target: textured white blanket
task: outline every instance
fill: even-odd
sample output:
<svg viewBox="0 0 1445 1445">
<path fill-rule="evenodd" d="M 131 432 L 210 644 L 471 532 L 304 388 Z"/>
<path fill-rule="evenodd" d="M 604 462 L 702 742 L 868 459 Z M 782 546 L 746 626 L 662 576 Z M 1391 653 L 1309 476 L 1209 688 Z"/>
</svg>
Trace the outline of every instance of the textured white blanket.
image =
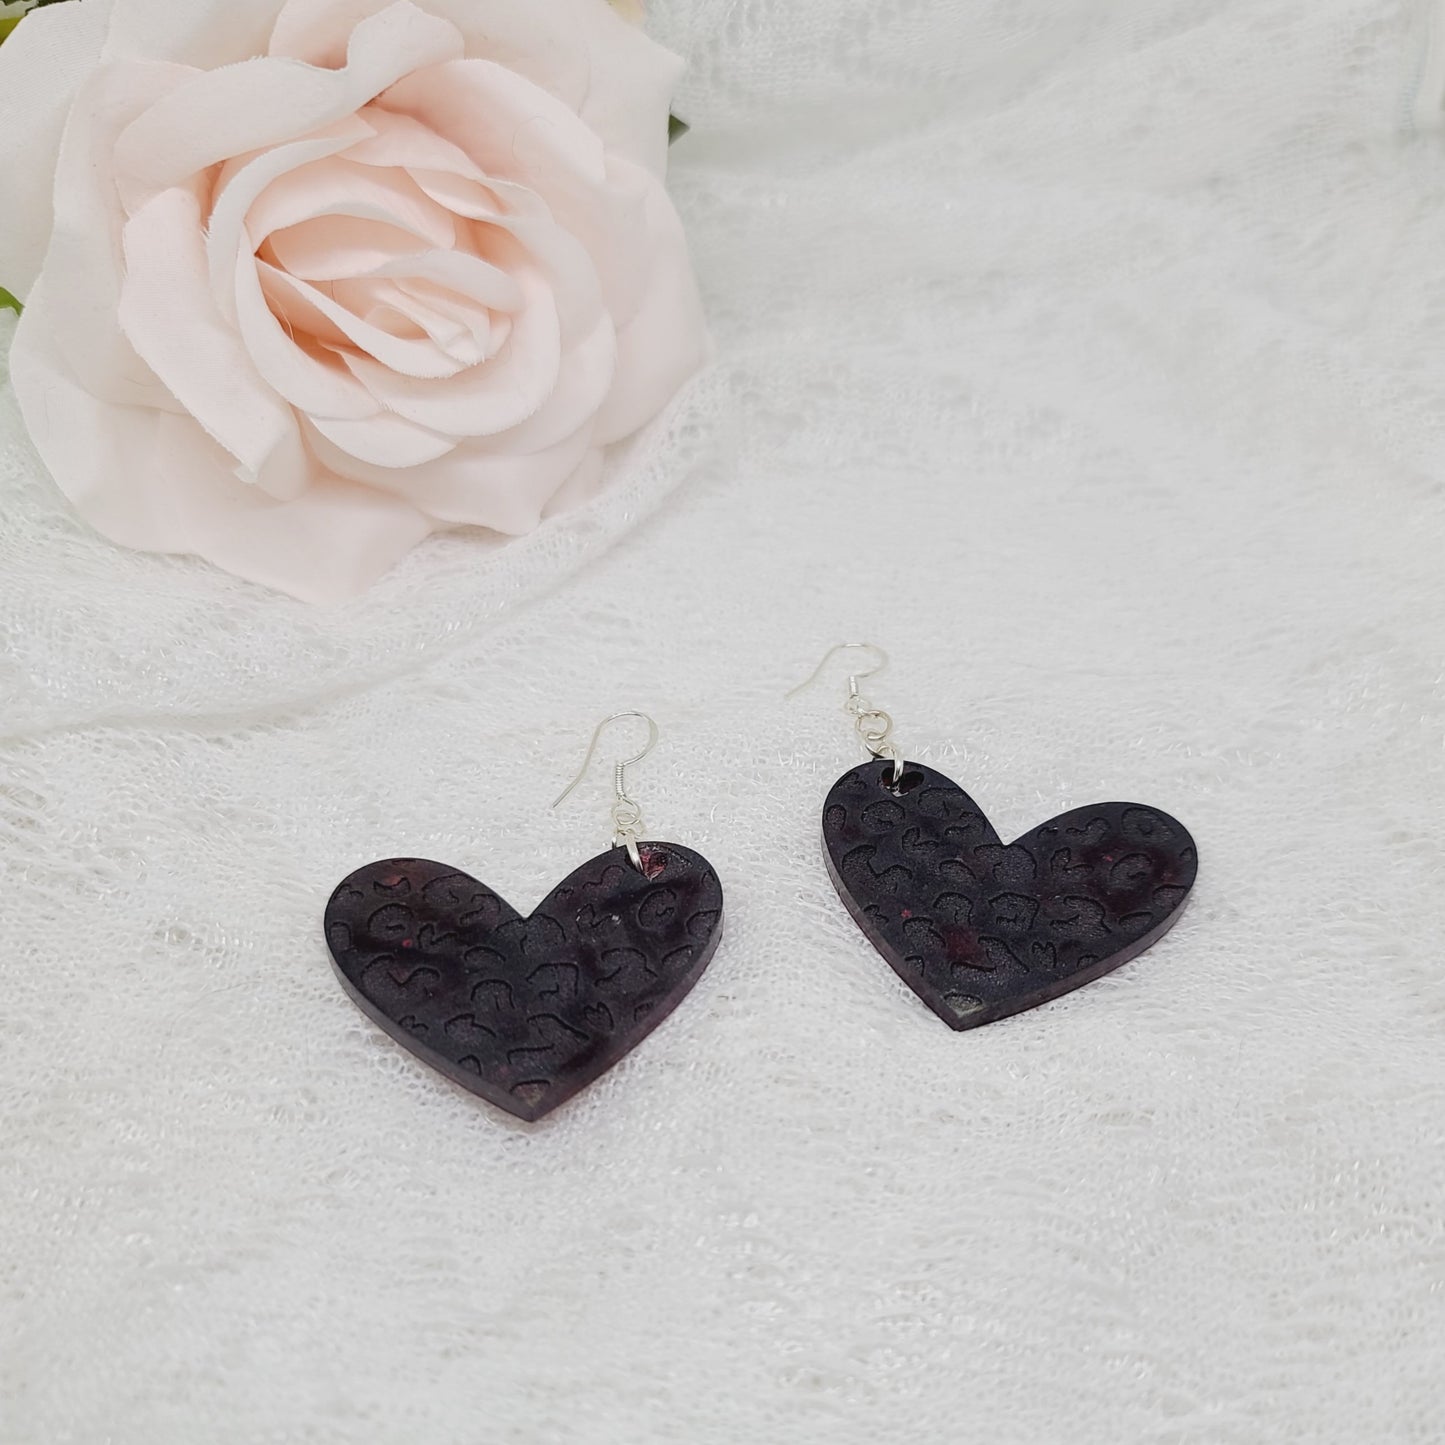
<svg viewBox="0 0 1445 1445">
<path fill-rule="evenodd" d="M 66 517 L 0 392 L 0 1440 L 7 1445 L 553 1445 L 1083 1445 L 1445 1441 L 1445 1001 L 1442 854 L 1445 585 L 1445 146 L 1413 122 L 1427 36 L 1414 0 L 668 0 L 652 23 L 692 63 L 674 172 L 716 328 L 719 363 L 626 458 L 602 503 L 500 553 L 464 537 L 430 543 L 358 606 L 319 613 L 190 563 L 118 552 Z M 652 711 L 664 742 L 634 776 L 651 832 L 705 851 L 728 890 L 724 943 L 695 994 L 632 1058 L 541 1126 L 523 1127 L 441 1081 L 364 1020 L 333 980 L 318 921 L 334 881 L 369 858 L 409 852 L 468 866 L 525 909 L 606 840 L 604 778 L 550 814 L 597 717 L 622 706 Z M 1064 807 L 1129 796 L 1178 814 L 1200 840 L 1201 880 L 1180 926 L 1140 961 L 1046 1008 L 966 1035 L 942 1028 L 862 941 L 823 873 L 816 816 L 828 782 L 860 757 L 831 687 L 781 701 L 829 643 L 862 634 L 891 648 L 895 666 L 875 684 L 909 754 L 952 772 L 1011 836 Z"/>
</svg>

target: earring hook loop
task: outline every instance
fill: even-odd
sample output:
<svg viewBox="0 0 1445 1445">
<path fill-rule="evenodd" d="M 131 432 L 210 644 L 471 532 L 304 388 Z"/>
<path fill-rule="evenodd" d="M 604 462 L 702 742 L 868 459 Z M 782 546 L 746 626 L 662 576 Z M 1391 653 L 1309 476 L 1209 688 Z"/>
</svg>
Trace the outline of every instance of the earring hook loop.
<svg viewBox="0 0 1445 1445">
<path fill-rule="evenodd" d="M 846 642 L 834 645 L 827 651 L 810 676 L 787 693 L 786 698 L 790 699 L 814 684 L 832 658 L 840 652 L 858 650 L 871 652 L 877 661 L 869 670 L 850 673 L 848 680 L 848 697 L 843 710 L 853 718 L 855 730 L 865 748 L 873 758 L 889 760 L 892 765 L 892 781 L 895 786 L 903 776 L 903 758 L 892 736 L 893 724 L 892 717 L 860 694 L 859 683 L 882 672 L 889 664 L 888 654 L 878 645 L 867 642 Z"/>
<path fill-rule="evenodd" d="M 808 678 L 787 692 L 784 697 L 789 700 L 816 683 L 832 658 L 840 652 L 852 650 L 863 650 L 873 653 L 877 660 L 874 666 L 866 671 L 855 672 L 849 675 L 849 698 L 857 698 L 859 682 L 880 674 L 889 664 L 888 654 L 878 645 L 868 642 L 843 642 L 835 645 L 828 650 Z"/>
<path fill-rule="evenodd" d="M 568 797 L 587 775 L 602 734 L 609 725 L 625 718 L 636 718 L 646 722 L 649 735 L 644 746 L 632 756 L 614 762 L 614 795 L 611 816 L 614 828 L 613 846 L 625 846 L 631 861 L 641 870 L 642 864 L 637 844 L 642 822 L 641 808 L 627 793 L 626 770 L 644 759 L 656 745 L 659 735 L 658 725 L 650 715 L 637 710 L 624 710 L 604 718 L 594 730 L 581 766 L 576 774 L 551 805 L 554 810 Z"/>
</svg>

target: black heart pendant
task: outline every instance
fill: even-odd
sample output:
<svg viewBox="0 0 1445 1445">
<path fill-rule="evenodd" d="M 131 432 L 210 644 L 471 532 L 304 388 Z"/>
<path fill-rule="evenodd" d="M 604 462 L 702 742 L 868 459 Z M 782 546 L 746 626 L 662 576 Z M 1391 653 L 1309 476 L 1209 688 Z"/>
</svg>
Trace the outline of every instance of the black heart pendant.
<svg viewBox="0 0 1445 1445">
<path fill-rule="evenodd" d="M 1029 1009 L 1100 977 L 1147 949 L 1175 923 L 1197 875 L 1196 846 L 1183 824 L 1155 809 L 1119 801 L 1077 809 L 1046 822 L 1005 846 L 978 806 L 953 780 L 918 763 L 908 762 L 895 785 L 891 761 L 875 760 L 848 771 L 833 785 L 823 809 L 823 838 L 829 872 L 848 910 L 878 951 L 927 1005 L 955 1030 L 971 1028 Z"/>
<path fill-rule="evenodd" d="M 523 917 L 483 884 L 450 866 L 418 859 L 387 859 L 357 870 L 338 886 L 325 911 L 326 937 L 342 984 L 362 1009 L 417 1056 L 466 1088 L 524 1120 L 538 1120 L 603 1073 L 643 1040 L 692 989 L 716 950 L 722 923 L 722 892 L 716 873 L 702 856 L 674 843 L 639 843 L 640 870 L 619 847 L 592 859 L 559 884 L 530 916 Z"/>
</svg>

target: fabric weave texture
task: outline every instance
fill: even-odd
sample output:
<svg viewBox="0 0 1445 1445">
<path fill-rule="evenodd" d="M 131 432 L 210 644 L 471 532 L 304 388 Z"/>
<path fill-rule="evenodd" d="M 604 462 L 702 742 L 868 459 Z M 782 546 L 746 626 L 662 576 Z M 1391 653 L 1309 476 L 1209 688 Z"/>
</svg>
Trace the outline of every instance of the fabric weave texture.
<svg viewBox="0 0 1445 1445">
<path fill-rule="evenodd" d="M 0 880 L 5 896 L 0 1023 L 0 1441 L 365 1445 L 772 1445 L 1119 1445 L 1431 1444 L 1445 1438 L 1438 1367 L 1445 1328 L 1445 905 L 1441 905 L 1445 598 L 1445 141 L 1417 120 L 1426 13 L 1410 0 L 1050 0 L 656 0 L 648 23 L 690 62 L 671 177 L 709 304 L 719 361 L 619 458 L 598 501 L 501 550 L 464 534 L 430 540 L 358 604 L 317 611 L 194 563 L 115 550 L 68 516 L 0 392 Z M 662 744 L 628 776 L 648 833 L 704 852 L 729 898 L 723 942 L 695 992 L 631 1057 L 537 1127 L 511 1121 L 427 1071 L 352 1007 L 328 966 L 320 913 L 335 882 L 369 859 L 406 854 L 455 862 L 525 910 L 608 839 L 606 768 L 550 813 L 598 718 L 634 706 L 659 719 Z M 894 715 L 904 751 L 959 780 L 1007 839 L 1072 806 L 1144 798 L 1191 828 L 1203 865 L 1185 916 L 1146 956 L 1049 1006 L 960 1036 L 931 1016 L 863 941 L 828 883 L 817 838 L 824 794 L 861 756 L 841 707 L 842 676 L 784 703 L 829 644 L 861 635 L 893 653 L 868 694 Z"/>
</svg>

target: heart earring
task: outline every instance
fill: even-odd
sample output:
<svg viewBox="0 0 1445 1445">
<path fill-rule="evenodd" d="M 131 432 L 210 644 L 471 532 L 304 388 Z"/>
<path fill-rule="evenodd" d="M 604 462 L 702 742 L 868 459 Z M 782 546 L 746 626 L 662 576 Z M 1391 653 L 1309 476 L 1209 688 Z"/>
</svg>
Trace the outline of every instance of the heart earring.
<svg viewBox="0 0 1445 1445">
<path fill-rule="evenodd" d="M 712 957 L 721 934 L 723 901 L 717 874 L 703 856 L 676 843 L 640 841 L 642 811 L 627 792 L 626 769 L 642 760 L 658 740 L 657 723 L 641 712 L 616 713 L 597 726 L 578 774 L 553 804 L 556 808 L 585 776 L 604 728 L 621 718 L 636 717 L 648 724 L 648 742 L 636 755 L 614 764 L 613 847 L 579 867 L 525 918 L 483 884 L 453 866 L 417 859 L 388 859 L 359 868 L 338 886 L 325 909 L 325 934 L 341 984 L 360 1008 L 411 1052 L 454 1081 L 521 1119 L 533 1122 L 567 1100 L 637 1046 L 691 990 Z"/>
<path fill-rule="evenodd" d="M 871 760 L 842 774 L 825 798 L 822 833 L 828 871 L 845 905 L 873 946 L 928 1006 L 954 1030 L 971 1028 L 1032 1008 L 1100 977 L 1146 950 L 1176 922 L 1195 879 L 1197 866 L 1195 843 L 1181 823 L 1156 809 L 1130 803 L 1104 803 L 1064 813 L 1005 846 L 976 803 L 951 778 L 903 757 L 894 741 L 892 717 L 859 694 L 859 683 L 887 666 L 887 654 L 870 643 L 847 643 L 831 648 L 810 678 L 787 694 L 792 698 L 815 681 L 839 651 L 864 650 L 875 655 L 872 669 L 849 676 L 846 710 Z"/>
</svg>

